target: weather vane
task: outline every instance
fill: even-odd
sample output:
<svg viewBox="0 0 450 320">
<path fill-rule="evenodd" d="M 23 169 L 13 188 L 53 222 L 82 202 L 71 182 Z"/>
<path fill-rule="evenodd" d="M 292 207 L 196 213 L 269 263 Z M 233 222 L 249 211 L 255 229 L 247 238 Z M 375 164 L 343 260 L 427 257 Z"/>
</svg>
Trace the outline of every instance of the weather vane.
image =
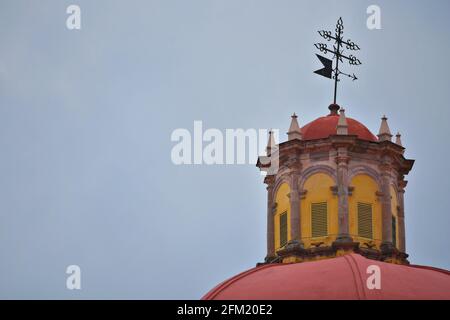
<svg viewBox="0 0 450 320">
<path fill-rule="evenodd" d="M 361 65 L 361 61 L 351 54 L 347 56 L 343 54 L 343 46 L 345 45 L 346 49 L 354 51 L 360 50 L 359 46 L 349 39 L 346 41 L 343 40 L 343 33 L 344 27 L 342 18 L 339 18 L 337 22 L 334 37 L 331 31 L 322 30 L 317 32 L 328 41 L 334 40 L 333 50 L 329 49 L 325 43 L 316 43 L 315 47 L 325 54 L 332 53 L 333 55 L 332 59 L 336 59 L 334 70 L 332 66 L 333 61 L 317 54 L 316 55 L 324 66 L 324 68 L 314 71 L 314 72 L 327 78 L 334 79 L 335 83 L 334 90 L 334 104 L 336 104 L 337 83 L 340 81 L 339 76 L 341 74 L 353 79 L 353 81 L 358 79 L 357 78 L 354 73 L 350 75 L 339 70 L 339 62 L 343 62 L 343 58 L 347 60 L 350 65 Z"/>
</svg>

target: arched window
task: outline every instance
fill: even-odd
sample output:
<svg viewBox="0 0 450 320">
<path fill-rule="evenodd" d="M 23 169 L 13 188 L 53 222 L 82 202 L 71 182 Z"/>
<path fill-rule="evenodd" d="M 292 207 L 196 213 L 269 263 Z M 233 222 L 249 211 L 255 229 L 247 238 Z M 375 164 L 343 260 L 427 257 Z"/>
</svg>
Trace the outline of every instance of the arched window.
<svg viewBox="0 0 450 320">
<path fill-rule="evenodd" d="M 349 198 L 349 226 L 350 234 L 354 240 L 364 245 L 364 243 L 371 243 L 379 247 L 382 240 L 382 230 L 381 207 L 377 193 L 379 191 L 379 187 L 376 181 L 371 176 L 364 174 L 358 174 L 351 179 L 350 186 L 354 188 Z"/>
<path fill-rule="evenodd" d="M 276 210 L 274 218 L 274 233 L 275 249 L 279 249 L 286 245 L 290 238 L 290 204 L 289 197 L 290 189 L 288 183 L 282 183 L 277 190 L 275 198 L 276 204 Z"/>
<path fill-rule="evenodd" d="M 304 196 L 301 200 L 301 207 L 300 212 L 302 240 L 306 248 L 317 243 L 322 243 L 327 246 L 331 245 L 336 238 L 338 231 L 338 220 L 337 209 L 338 205 L 337 196 L 333 193 L 333 189 L 335 182 L 332 177 L 325 173 L 319 172 L 308 177 L 302 185 Z"/>
</svg>

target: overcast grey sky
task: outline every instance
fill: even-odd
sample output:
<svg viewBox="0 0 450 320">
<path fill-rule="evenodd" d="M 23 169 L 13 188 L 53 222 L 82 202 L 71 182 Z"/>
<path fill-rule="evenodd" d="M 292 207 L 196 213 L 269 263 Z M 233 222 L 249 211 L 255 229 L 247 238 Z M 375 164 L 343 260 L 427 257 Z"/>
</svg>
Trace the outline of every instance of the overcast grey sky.
<svg viewBox="0 0 450 320">
<path fill-rule="evenodd" d="M 339 15 L 344 18 L 345 34 L 360 45 L 361 66 L 353 68 L 360 80 L 354 82 L 342 80 L 337 100 L 347 110 L 346 114 L 362 122 L 376 134 L 382 114 L 387 114 L 392 132 L 401 131 L 407 158 L 416 159 L 406 192 L 406 226 L 407 248 L 411 262 L 450 269 L 449 238 L 449 107 L 450 1 L 262 1 L 235 0 L 147 1 L 35 1 L 1 0 L 0 12 L 0 298 L 104 298 L 197 299 L 224 279 L 252 267 L 266 255 L 266 190 L 257 168 L 251 165 L 211 166 L 174 166 L 170 157 L 172 131 L 177 128 L 193 129 L 193 120 L 202 120 L 205 128 L 279 128 L 282 133 L 287 131 L 291 113 L 295 111 L 302 125 L 325 114 L 332 97 L 332 82 L 312 73 L 320 67 L 313 44 L 319 40 L 317 29 L 332 29 Z M 65 268 L 75 263 L 82 268 L 82 290 L 67 291 Z M 66 28 L 66 7 L 77 3 L 81 8 L 81 31 L 71 31 Z M 366 9 L 371 3 L 381 6 L 382 30 L 368 30 Z"/>
</svg>

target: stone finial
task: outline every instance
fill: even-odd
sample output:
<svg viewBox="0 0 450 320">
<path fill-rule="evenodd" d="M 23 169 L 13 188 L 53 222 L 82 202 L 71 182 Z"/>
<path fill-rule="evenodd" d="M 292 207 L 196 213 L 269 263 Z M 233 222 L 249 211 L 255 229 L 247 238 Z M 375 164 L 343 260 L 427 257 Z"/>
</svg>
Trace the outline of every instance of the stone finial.
<svg viewBox="0 0 450 320">
<path fill-rule="evenodd" d="M 339 118 L 337 126 L 337 134 L 340 135 L 347 135 L 348 133 L 348 126 L 345 114 L 345 110 L 344 109 L 340 109 L 339 112 Z"/>
<path fill-rule="evenodd" d="M 398 145 L 403 147 L 401 140 L 401 136 L 399 132 L 397 132 L 396 137 L 395 143 Z M 405 150 L 404 149 L 400 152 L 403 154 L 404 154 Z"/>
<path fill-rule="evenodd" d="M 269 130 L 269 136 L 267 145 L 266 149 L 266 153 L 268 157 L 271 153 L 272 149 L 275 149 L 276 147 L 275 139 L 274 138 L 274 134 L 272 130 Z"/>
<path fill-rule="evenodd" d="M 401 134 L 398 132 L 397 131 L 395 143 L 398 145 L 402 146 L 401 138 Z"/>
<path fill-rule="evenodd" d="M 301 130 L 298 123 L 297 119 L 297 115 L 294 113 L 291 117 L 291 122 L 289 130 L 287 133 L 288 135 L 288 140 L 292 140 L 297 139 L 301 140 L 302 138 Z"/>
<path fill-rule="evenodd" d="M 387 121 L 387 118 L 384 114 L 383 117 L 380 119 L 382 120 L 379 131 L 378 135 L 379 141 L 391 141 L 392 135 L 389 128 Z"/>
</svg>

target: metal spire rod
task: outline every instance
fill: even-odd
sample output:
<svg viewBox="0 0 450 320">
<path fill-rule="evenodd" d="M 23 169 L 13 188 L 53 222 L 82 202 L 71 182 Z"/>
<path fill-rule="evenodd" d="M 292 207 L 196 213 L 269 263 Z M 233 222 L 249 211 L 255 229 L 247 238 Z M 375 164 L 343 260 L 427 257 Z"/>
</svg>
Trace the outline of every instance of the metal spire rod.
<svg viewBox="0 0 450 320">
<path fill-rule="evenodd" d="M 333 103 L 336 104 L 337 89 L 337 85 L 339 73 L 338 64 L 339 66 L 339 59 L 341 40 L 341 30 L 339 22 L 342 21 L 341 17 L 338 21 L 338 23 L 336 29 L 337 33 L 337 37 L 335 42 L 337 43 L 337 50 L 335 54 L 336 60 L 336 66 L 334 72 L 334 78 L 335 82 L 334 87 L 334 98 Z M 343 24 L 342 27 L 343 29 Z"/>
</svg>

